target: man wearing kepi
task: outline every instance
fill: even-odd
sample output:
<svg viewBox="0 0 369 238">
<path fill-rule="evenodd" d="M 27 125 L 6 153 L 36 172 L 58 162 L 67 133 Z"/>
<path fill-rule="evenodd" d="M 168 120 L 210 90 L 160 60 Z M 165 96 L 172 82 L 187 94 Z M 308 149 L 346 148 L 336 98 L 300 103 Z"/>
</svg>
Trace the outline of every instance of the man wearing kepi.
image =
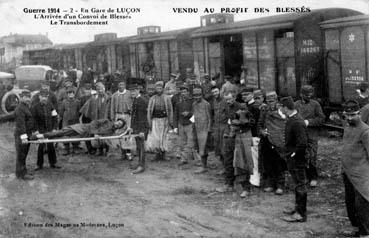
<svg viewBox="0 0 369 238">
<path fill-rule="evenodd" d="M 342 159 L 343 177 L 345 188 L 345 199 L 348 216 L 352 225 L 357 228 L 356 233 L 352 236 L 365 236 L 369 235 L 369 126 L 362 121 L 360 117 L 360 107 L 358 102 L 354 100 L 349 100 L 344 105 L 344 114 L 348 120 L 344 130 L 343 141 L 344 142 Z"/>
<path fill-rule="evenodd" d="M 34 123 L 32 115 L 30 109 L 31 98 L 31 94 L 29 90 L 24 90 L 20 95 L 20 102 L 16 109 L 14 114 L 15 118 L 15 129 L 14 134 L 15 138 L 16 160 L 16 171 L 15 173 L 17 178 L 25 180 L 33 179 L 33 176 L 27 174 L 26 163 L 26 158 L 29 150 L 30 144 L 22 144 L 22 141 L 26 141 L 30 136 L 32 132 L 34 127 Z"/>
<path fill-rule="evenodd" d="M 286 116 L 281 111 L 278 105 L 278 98 L 275 91 L 271 91 L 266 94 L 267 107 L 262 107 L 258 123 L 258 132 L 261 138 L 260 147 L 260 156 L 263 164 L 265 183 L 266 185 L 264 189 L 265 192 L 271 192 L 275 190 L 275 195 L 282 195 L 283 193 L 285 179 L 284 176 L 284 172 L 286 168 L 285 162 L 281 156 L 285 141 L 285 135 L 284 137 L 285 130 Z"/>
<path fill-rule="evenodd" d="M 175 128 L 178 128 L 179 140 L 180 141 L 179 146 L 179 153 L 180 161 L 179 165 L 183 165 L 188 163 L 188 160 L 193 158 L 194 136 L 193 125 L 190 119 L 193 115 L 192 111 L 192 107 L 193 101 L 189 94 L 189 86 L 185 83 L 180 86 L 180 95 L 176 101 L 175 99 L 174 114 L 173 119 Z"/>
<path fill-rule="evenodd" d="M 138 165 L 136 169 L 132 172 L 133 174 L 142 173 L 145 169 L 145 156 L 144 141 L 146 137 L 148 132 L 147 111 L 148 101 L 144 98 L 140 94 L 138 86 L 134 85 L 131 89 L 131 94 L 133 101 L 132 106 L 131 127 L 134 134 L 144 133 L 145 138 L 141 137 L 136 137 L 136 145 L 139 158 L 138 161 Z"/>
<path fill-rule="evenodd" d="M 295 109 L 293 99 L 289 96 L 281 99 L 282 111 L 286 116 L 287 118 L 285 130 L 285 149 L 286 151 L 285 156 L 287 164 L 287 167 L 290 173 L 295 186 L 295 209 L 288 209 L 282 212 L 288 215 L 282 218 L 284 220 L 288 222 L 306 222 L 307 187 L 306 166 L 307 162 L 305 156 L 307 145 L 307 130 L 304 121 Z"/>
<path fill-rule="evenodd" d="M 169 96 L 163 94 L 163 90 L 164 84 L 162 81 L 158 81 L 155 85 L 156 94 L 150 98 L 148 107 L 147 118 L 149 124 L 150 132 L 148 136 L 147 143 L 148 149 L 157 152 L 155 160 L 164 160 L 165 156 L 164 152 L 168 150 L 166 141 L 166 137 L 170 127 L 172 127 L 173 121 L 173 110 L 171 100 Z"/>
<path fill-rule="evenodd" d="M 48 99 L 49 94 L 47 90 L 41 90 L 39 97 L 39 103 L 32 106 L 31 111 L 34 118 L 35 125 L 35 129 L 40 133 L 44 133 L 49 132 L 57 128 L 57 113 L 52 103 Z M 45 147 L 47 147 L 47 151 L 49 162 L 51 168 L 59 168 L 61 167 L 56 165 L 57 160 L 54 145 L 53 143 L 48 143 L 46 144 L 39 144 L 38 149 L 37 166 L 36 170 L 40 170 L 43 169 L 44 155 Z"/>
<path fill-rule="evenodd" d="M 308 145 L 306 155 L 308 161 L 307 176 L 310 182 L 310 186 L 314 187 L 317 186 L 317 179 L 318 175 L 316 165 L 317 161 L 318 139 L 319 131 L 321 124 L 325 121 L 325 116 L 320 105 L 317 101 L 312 99 L 314 92 L 314 88 L 310 85 L 303 85 L 301 88 L 301 97 L 302 99 L 295 102 L 295 107 L 298 112 L 304 121 L 307 128 L 308 134 Z"/>
</svg>

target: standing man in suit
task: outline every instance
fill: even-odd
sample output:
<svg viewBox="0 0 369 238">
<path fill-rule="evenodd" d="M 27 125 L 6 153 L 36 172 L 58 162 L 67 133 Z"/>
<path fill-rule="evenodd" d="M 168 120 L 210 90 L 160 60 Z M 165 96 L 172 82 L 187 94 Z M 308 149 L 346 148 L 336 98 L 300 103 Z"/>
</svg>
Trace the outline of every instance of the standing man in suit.
<svg viewBox="0 0 369 238">
<path fill-rule="evenodd" d="M 136 141 L 137 150 L 139 158 L 138 161 L 138 167 L 131 173 L 136 174 L 144 172 L 145 168 L 145 153 L 144 142 L 147 136 L 149 129 L 147 119 L 147 114 L 148 102 L 145 98 L 141 96 L 138 85 L 134 85 L 131 89 L 132 105 L 131 124 L 131 128 L 134 134 L 144 133 L 144 137 L 135 137 Z"/>
<path fill-rule="evenodd" d="M 43 133 L 50 132 L 57 128 L 57 114 L 56 110 L 53 105 L 48 99 L 49 94 L 47 90 L 41 90 L 39 96 L 40 102 L 32 106 L 31 111 L 34 118 L 35 127 L 39 133 Z M 38 149 L 37 166 L 36 170 L 40 170 L 43 169 L 44 155 L 45 147 L 47 147 L 47 150 L 50 167 L 54 169 L 62 167 L 56 165 L 57 160 L 54 145 L 53 143 L 49 143 L 45 144 L 41 143 L 43 144 L 39 144 Z"/>
<path fill-rule="evenodd" d="M 287 118 L 285 132 L 285 146 L 287 166 L 295 186 L 295 208 L 282 211 L 288 216 L 281 218 L 285 221 L 290 222 L 306 222 L 307 189 L 307 180 L 306 169 L 307 161 L 305 157 L 305 154 L 308 143 L 307 129 L 304 121 L 295 109 L 293 99 L 289 96 L 281 99 L 282 109 L 283 114 L 285 114 Z"/>
<path fill-rule="evenodd" d="M 34 121 L 30 109 L 31 99 L 31 95 L 30 91 L 26 90 L 20 94 L 20 102 L 16 109 L 14 113 L 15 119 L 15 128 L 14 135 L 15 139 L 16 159 L 16 169 L 15 173 L 17 178 L 24 180 L 30 180 L 34 177 L 28 174 L 27 173 L 26 164 L 26 160 L 29 150 L 30 144 L 23 144 L 22 141 L 27 141 L 29 137 L 30 137 L 34 127 Z"/>
</svg>

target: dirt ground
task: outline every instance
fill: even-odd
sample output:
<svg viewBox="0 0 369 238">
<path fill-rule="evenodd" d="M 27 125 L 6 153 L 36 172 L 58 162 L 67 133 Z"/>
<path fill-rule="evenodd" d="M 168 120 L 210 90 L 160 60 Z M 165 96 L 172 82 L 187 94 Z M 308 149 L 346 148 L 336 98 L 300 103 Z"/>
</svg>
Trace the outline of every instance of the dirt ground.
<svg viewBox="0 0 369 238">
<path fill-rule="evenodd" d="M 151 162 L 149 156 L 145 173 L 137 175 L 131 175 L 130 162 L 120 160 L 118 156 L 108 158 L 81 154 L 68 157 L 58 155 L 58 162 L 63 168 L 59 170 L 50 170 L 45 154 L 45 170 L 34 173 L 35 179 L 31 181 L 20 181 L 14 176 L 15 154 L 13 132 L 13 124 L 5 124 L 0 126 L 0 237 L 113 237 L 284 237 L 339 237 L 342 230 L 350 227 L 345 210 L 339 158 L 342 143 L 337 139 L 322 138 L 320 142 L 319 155 L 320 179 L 318 188 L 309 190 L 308 199 L 308 222 L 298 224 L 288 224 L 280 220 L 283 208 L 293 204 L 293 195 L 291 191 L 282 196 L 264 193 L 258 188 L 254 188 L 251 196 L 244 199 L 239 197 L 240 188 L 234 193 L 218 194 L 213 189 L 223 184 L 223 179 L 217 173 L 221 165 L 214 157 L 210 155 L 210 172 L 198 176 L 192 172 L 197 168 L 194 162 L 183 168 L 178 168 L 176 159 L 160 162 Z M 28 169 L 32 171 L 36 166 L 36 146 L 32 146 L 27 162 Z"/>
</svg>

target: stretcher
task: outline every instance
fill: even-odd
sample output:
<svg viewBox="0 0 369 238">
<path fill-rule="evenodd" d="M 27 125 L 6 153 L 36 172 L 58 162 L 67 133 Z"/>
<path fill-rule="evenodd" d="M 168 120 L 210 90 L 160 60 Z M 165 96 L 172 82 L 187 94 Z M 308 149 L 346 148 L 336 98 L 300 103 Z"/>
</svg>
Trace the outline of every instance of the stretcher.
<svg viewBox="0 0 369 238">
<path fill-rule="evenodd" d="M 77 142 L 88 141 L 92 141 L 117 140 L 128 140 L 135 137 L 140 137 L 144 138 L 144 133 L 134 134 L 128 134 L 125 132 L 119 135 L 107 136 L 105 136 L 83 137 L 75 138 L 61 138 L 49 139 L 45 138 L 34 140 L 29 140 L 21 142 L 24 144 L 33 144 L 54 143 L 66 143 Z"/>
</svg>

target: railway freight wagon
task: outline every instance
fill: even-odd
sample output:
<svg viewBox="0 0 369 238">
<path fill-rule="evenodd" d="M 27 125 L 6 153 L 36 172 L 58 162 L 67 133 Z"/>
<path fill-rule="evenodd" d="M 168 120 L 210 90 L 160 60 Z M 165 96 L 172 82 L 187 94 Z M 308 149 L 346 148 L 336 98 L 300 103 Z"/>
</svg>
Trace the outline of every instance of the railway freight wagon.
<svg viewBox="0 0 369 238">
<path fill-rule="evenodd" d="M 326 85 L 327 93 L 330 104 L 328 105 L 333 109 L 340 105 L 346 100 L 357 96 L 356 91 L 360 83 L 364 82 L 368 82 L 369 66 L 369 15 L 356 15 L 358 16 L 353 16 L 326 21 L 321 23 L 321 27 L 324 31 L 325 41 L 324 53 L 326 74 L 327 78 Z"/>
<path fill-rule="evenodd" d="M 63 45 L 58 45 L 54 46 L 41 49 L 29 50 L 23 51 L 22 65 L 49 65 L 51 68 L 56 69 L 63 69 L 62 52 L 61 48 L 62 50 Z"/>
<path fill-rule="evenodd" d="M 193 68 L 193 59 L 192 42 L 190 36 L 191 32 L 197 28 L 192 28 L 161 32 L 160 26 L 146 26 L 137 28 L 137 35 L 129 39 L 131 71 L 131 76 L 138 78 L 153 78 L 156 80 L 168 81 L 171 73 L 175 73 L 179 72 L 183 76 L 185 76 L 186 68 Z"/>
<path fill-rule="evenodd" d="M 320 22 L 332 19 L 362 14 L 356 11 L 345 9 L 330 8 L 315 10 L 304 13 L 293 13 L 260 18 L 237 22 L 233 22 L 233 18 L 228 14 L 215 14 L 203 16 L 201 20 L 201 27 L 191 34 L 193 42 L 195 74 L 199 74 L 204 71 L 215 77 L 219 76 L 221 82 L 224 75 L 239 76 L 244 77 L 248 86 L 268 90 L 275 90 L 282 96 L 289 95 L 297 97 L 302 84 L 312 84 L 316 89 L 316 96 L 324 98 L 326 84 L 324 74 L 324 64 L 323 49 L 324 35 L 319 25 Z"/>
</svg>

